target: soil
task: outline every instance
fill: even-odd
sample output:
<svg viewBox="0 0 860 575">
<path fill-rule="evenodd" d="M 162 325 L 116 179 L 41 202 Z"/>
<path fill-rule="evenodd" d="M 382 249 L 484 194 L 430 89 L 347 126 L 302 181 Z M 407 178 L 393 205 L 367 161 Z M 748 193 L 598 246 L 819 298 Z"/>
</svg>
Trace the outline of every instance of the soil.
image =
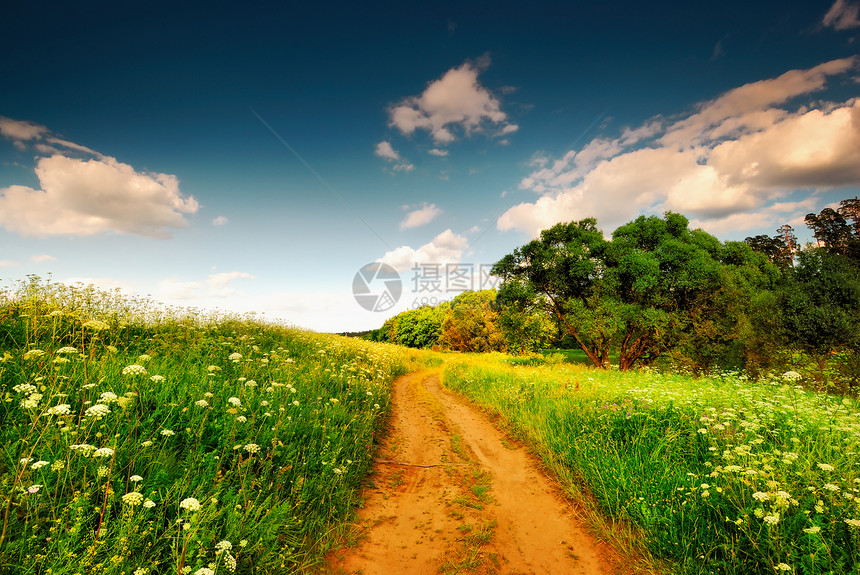
<svg viewBox="0 0 860 575">
<path fill-rule="evenodd" d="M 342 548 L 328 555 L 325 568 L 329 574 L 406 574 L 413 575 L 462 572 L 512 574 L 571 574 L 584 575 L 622 573 L 620 558 L 608 547 L 596 541 L 574 517 L 575 507 L 562 495 L 556 480 L 548 478 L 525 448 L 497 429 L 482 412 L 441 386 L 438 371 L 425 371 L 403 376 L 395 383 L 392 419 L 369 481 L 352 535 Z"/>
</svg>

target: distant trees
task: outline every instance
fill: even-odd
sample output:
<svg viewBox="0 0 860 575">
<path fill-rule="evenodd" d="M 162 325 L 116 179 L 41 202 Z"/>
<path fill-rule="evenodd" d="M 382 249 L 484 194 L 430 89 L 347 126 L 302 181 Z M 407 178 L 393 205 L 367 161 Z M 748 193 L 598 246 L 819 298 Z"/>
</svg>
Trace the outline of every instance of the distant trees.
<svg viewBox="0 0 860 575">
<path fill-rule="evenodd" d="M 580 347 L 595 366 L 607 367 L 611 359 L 623 370 L 663 361 L 699 372 L 710 368 L 793 369 L 807 362 L 823 382 L 836 365 L 843 389 L 860 384 L 860 199 L 852 198 L 805 218 L 817 241 L 801 249 L 791 225 L 779 226 L 774 236 L 758 235 L 741 242 L 723 242 L 701 230 L 689 228 L 689 221 L 681 214 L 667 212 L 661 217 L 644 215 L 620 227 L 607 240 L 593 218 L 557 224 L 496 262 L 491 273 L 503 279 L 498 291 L 466 292 L 436 307 L 411 310 L 390 319 L 371 337 L 414 347 L 434 347 L 462 351 L 504 351 L 521 354 L 543 349 L 560 338 Z"/>
</svg>

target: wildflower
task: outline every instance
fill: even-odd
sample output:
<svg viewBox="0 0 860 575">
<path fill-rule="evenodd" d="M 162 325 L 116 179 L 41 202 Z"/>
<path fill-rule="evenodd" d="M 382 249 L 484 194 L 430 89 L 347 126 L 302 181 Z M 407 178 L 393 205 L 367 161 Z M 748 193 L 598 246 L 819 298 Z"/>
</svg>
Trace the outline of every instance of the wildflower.
<svg viewBox="0 0 860 575">
<path fill-rule="evenodd" d="M 207 567 L 203 567 L 205 568 L 201 568 L 194 572 L 194 575 L 214 575 L 214 571 Z"/>
<path fill-rule="evenodd" d="M 823 488 L 829 491 L 834 492 L 839 491 L 840 489 L 837 485 L 830 483 L 828 483 L 823 486 Z"/>
<path fill-rule="evenodd" d="M 19 384 L 15 386 L 14 385 L 13 390 L 17 393 L 21 393 L 29 395 L 36 392 L 37 390 L 36 386 L 29 384 Z"/>
<path fill-rule="evenodd" d="M 103 392 L 100 396 L 98 403 L 107 404 L 108 405 L 117 401 L 118 397 L 116 394 L 108 391 L 109 392 Z"/>
<path fill-rule="evenodd" d="M 291 403 L 295 406 L 299 406 L 300 404 L 301 403 L 297 400 L 295 400 Z"/>
<path fill-rule="evenodd" d="M 207 369 L 209 373 L 220 372 L 221 370 L 222 369 L 218 366 L 214 365 L 209 365 Z"/>
<path fill-rule="evenodd" d="M 32 394 L 20 403 L 20 404 L 23 409 L 34 409 L 37 407 L 40 400 L 42 396 L 41 394 Z"/>
<path fill-rule="evenodd" d="M 55 462 L 51 464 L 51 471 L 57 472 L 63 470 L 65 467 L 65 462 L 62 460 L 56 460 Z"/>
<path fill-rule="evenodd" d="M 90 417 L 98 420 L 102 418 L 111 413 L 111 412 L 108 406 L 103 404 L 96 404 L 89 408 L 85 412 L 85 417 Z"/>
<path fill-rule="evenodd" d="M 175 434 L 175 432 L 169 429 L 162 429 L 160 433 L 161 435 L 167 437 L 176 435 Z"/>
<path fill-rule="evenodd" d="M 105 330 L 109 328 L 108 324 L 102 321 L 98 320 L 89 320 L 82 325 L 83 328 L 87 328 L 91 329 L 95 331 L 101 331 Z"/>
<path fill-rule="evenodd" d="M 856 528 L 860 528 L 860 520 L 851 518 L 853 519 L 845 519 L 844 522 L 850 526 Z"/>
<path fill-rule="evenodd" d="M 269 404 L 269 402 L 265 400 L 264 400 L 259 404 L 263 407 L 267 407 Z"/>
<path fill-rule="evenodd" d="M 244 446 L 244 450 L 250 453 L 256 453 L 260 451 L 260 448 L 258 444 L 253 443 L 249 443 Z"/>
<path fill-rule="evenodd" d="M 776 569 L 780 571 L 792 571 L 792 567 L 790 565 L 781 562 L 776 565 Z"/>
<path fill-rule="evenodd" d="M 142 366 L 138 364 L 132 364 L 127 366 L 122 369 L 122 375 L 146 375 L 147 373 L 146 369 Z"/>
<path fill-rule="evenodd" d="M 93 457 L 112 457 L 114 454 L 114 450 L 110 448 L 105 447 L 96 450 L 93 454 Z"/>
<path fill-rule="evenodd" d="M 813 527 L 803 529 L 804 532 L 808 534 L 816 534 L 820 532 L 821 530 L 822 529 L 818 526 L 811 526 Z"/>
<path fill-rule="evenodd" d="M 88 444 L 73 444 L 69 446 L 73 451 L 80 452 L 85 456 L 89 456 L 91 453 L 97 449 L 95 446 Z"/>
<path fill-rule="evenodd" d="M 105 347 L 109 352 L 113 353 L 117 353 L 119 349 L 112 345 L 109 345 Z"/>
<path fill-rule="evenodd" d="M 49 408 L 46 412 L 47 415 L 68 415 L 71 410 L 71 406 L 68 404 L 59 404 L 59 405 Z"/>
<path fill-rule="evenodd" d="M 68 346 L 66 346 L 58 349 L 55 353 L 60 354 L 77 354 L 78 352 L 77 348 Z"/>
<path fill-rule="evenodd" d="M 147 499 L 143 504 L 144 508 L 150 509 L 156 506 L 155 502 L 149 499 Z"/>
<path fill-rule="evenodd" d="M 240 547 L 244 548 L 245 547 L 247 546 L 248 542 L 247 540 L 243 539 L 239 542 Z"/>
<path fill-rule="evenodd" d="M 144 499 L 143 495 L 141 493 L 134 491 L 136 492 L 129 492 L 122 496 L 122 502 L 130 506 L 135 506 L 143 503 Z"/>
<path fill-rule="evenodd" d="M 239 352 L 234 352 L 229 355 L 228 358 L 231 362 L 237 363 L 241 361 L 243 357 L 242 354 L 238 353 Z"/>
<path fill-rule="evenodd" d="M 244 416 L 239 415 L 236 419 L 237 422 L 241 423 L 245 423 L 247 420 L 248 419 Z"/>
<path fill-rule="evenodd" d="M 31 469 L 33 470 L 37 470 L 40 468 L 50 464 L 50 462 L 42 460 L 35 462 L 31 465 Z"/>
<path fill-rule="evenodd" d="M 163 382 L 165 380 L 164 376 L 160 375 L 152 375 L 150 378 L 151 381 L 157 383 Z"/>
<path fill-rule="evenodd" d="M 245 387 L 257 387 L 258 385 L 256 381 L 254 380 L 249 380 L 244 383 Z"/>
<path fill-rule="evenodd" d="M 818 463 L 817 465 L 820 470 L 831 472 L 829 471 L 834 471 L 834 467 L 831 465 L 824 463 Z"/>
<path fill-rule="evenodd" d="M 227 569 L 231 572 L 235 572 L 237 564 L 236 560 L 229 552 L 225 554 L 224 560 L 224 564 Z"/>
<path fill-rule="evenodd" d="M 763 521 L 766 523 L 770 525 L 774 525 L 778 523 L 780 519 L 780 514 L 778 513 L 774 513 L 769 515 L 764 516 Z"/>
<path fill-rule="evenodd" d="M 139 568 L 134 571 L 132 575 L 147 575 L 149 569 L 145 568 Z"/>
<path fill-rule="evenodd" d="M 42 485 L 40 484 L 34 484 L 29 487 L 28 488 L 27 490 L 29 494 L 34 494 L 38 492 L 41 489 Z"/>
<path fill-rule="evenodd" d="M 141 443 L 141 446 L 145 448 L 150 446 L 153 445 L 153 442 L 149 440 L 148 440 Z"/>
<path fill-rule="evenodd" d="M 195 402 L 196 406 L 204 408 L 209 407 L 209 403 L 204 399 L 201 399 Z"/>
<path fill-rule="evenodd" d="M 228 551 L 232 549 L 232 543 L 227 540 L 223 540 L 215 544 L 216 552 Z"/>
<path fill-rule="evenodd" d="M 45 352 L 39 349 L 28 350 L 23 356 L 23 359 L 26 360 L 37 358 L 42 356 Z"/>
<path fill-rule="evenodd" d="M 803 377 L 797 372 L 793 371 L 788 371 L 782 374 L 782 379 L 787 382 L 794 382 L 799 380 Z"/>
<path fill-rule="evenodd" d="M 139 482 L 143 480 L 143 478 L 139 475 L 133 475 L 130 477 L 130 481 L 135 482 Z"/>
<path fill-rule="evenodd" d="M 339 403 L 339 400 L 335 398 L 331 398 L 330 401 L 332 404 L 336 404 Z"/>
<path fill-rule="evenodd" d="M 232 405 L 237 407 L 242 405 L 241 404 L 241 400 L 239 398 L 235 397 L 231 397 L 226 401 Z"/>
<path fill-rule="evenodd" d="M 151 356 L 147 354 L 141 354 L 138 359 L 141 363 L 148 361 L 151 359 Z"/>
<path fill-rule="evenodd" d="M 199 510 L 201 506 L 199 502 L 196 498 L 185 498 L 180 504 L 180 508 L 185 510 L 194 512 Z"/>
<path fill-rule="evenodd" d="M 109 473 L 109 468 L 105 466 L 100 466 L 97 470 L 97 476 L 100 478 L 106 477 Z"/>
</svg>

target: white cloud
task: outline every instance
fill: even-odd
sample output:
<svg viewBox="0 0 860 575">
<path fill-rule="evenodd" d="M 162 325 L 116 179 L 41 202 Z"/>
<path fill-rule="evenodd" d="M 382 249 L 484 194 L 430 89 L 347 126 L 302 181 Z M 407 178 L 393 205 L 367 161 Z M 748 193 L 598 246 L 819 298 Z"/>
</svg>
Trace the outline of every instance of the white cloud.
<svg viewBox="0 0 860 575">
<path fill-rule="evenodd" d="M 158 292 L 160 297 L 170 300 L 185 300 L 201 298 L 207 299 L 212 298 L 225 298 L 236 295 L 241 295 L 241 292 L 232 288 L 231 283 L 238 279 L 256 279 L 253 275 L 243 272 L 234 271 L 218 273 L 209 275 L 207 279 L 202 281 L 185 281 L 177 276 L 173 276 L 160 281 L 158 285 Z"/>
<path fill-rule="evenodd" d="M 406 246 L 402 246 L 386 253 L 380 261 L 389 264 L 400 272 L 408 271 L 416 264 L 423 264 L 430 263 L 437 264 L 458 263 L 468 246 L 468 242 L 466 238 L 447 229 L 429 242 L 416 249 Z"/>
<path fill-rule="evenodd" d="M 0 267 L 7 267 L 18 266 L 21 265 L 17 262 L 10 260 L 0 260 Z"/>
<path fill-rule="evenodd" d="M 375 155 L 395 164 L 392 170 L 399 171 L 403 171 L 408 172 L 414 170 L 414 165 L 404 160 L 397 151 L 396 152 L 388 141 L 380 141 L 375 148 Z"/>
<path fill-rule="evenodd" d="M 26 146 L 25 142 L 41 138 L 42 135 L 49 131 L 45 127 L 31 122 L 15 120 L 0 116 L 0 133 L 3 137 L 12 141 L 16 146 L 22 149 Z"/>
<path fill-rule="evenodd" d="M 47 254 L 43 254 L 39 255 L 35 255 L 31 257 L 31 261 L 38 263 L 40 263 L 52 261 L 56 261 L 56 258 Z"/>
<path fill-rule="evenodd" d="M 415 209 L 409 212 L 406 218 L 401 222 L 399 226 L 401 230 L 417 227 L 428 224 L 436 218 L 443 211 L 434 204 L 425 204 L 421 208 Z"/>
<path fill-rule="evenodd" d="M 221 226 L 226 225 L 229 221 L 227 217 L 223 216 L 218 216 L 212 220 L 212 225 L 215 226 Z"/>
<path fill-rule="evenodd" d="M 107 232 L 134 234 L 157 238 L 169 237 L 168 228 L 181 228 L 187 225 L 184 215 L 196 212 L 199 206 L 193 197 L 182 194 L 176 176 L 151 172 L 138 172 L 133 167 L 85 147 L 51 135 L 47 128 L 32 123 L 0 117 L 0 133 L 20 148 L 25 149 L 30 146 L 45 157 L 38 158 L 35 171 L 40 183 L 40 190 L 18 184 L 0 189 L 0 226 L 23 236 L 72 235 L 91 235 Z M 87 160 L 76 155 L 90 156 Z"/>
<path fill-rule="evenodd" d="M 836 0 L 823 18 L 822 23 L 825 27 L 832 27 L 836 30 L 845 30 L 860 27 L 860 4 L 853 3 L 846 0 Z"/>
<path fill-rule="evenodd" d="M 809 102 L 792 110 L 784 105 L 791 99 L 825 90 L 828 77 L 849 72 L 858 66 L 857 58 L 829 62 L 808 70 L 793 70 L 777 78 L 744 85 L 697 107 L 695 112 L 673 123 L 658 118 L 624 131 L 619 139 L 596 138 L 579 150 L 571 150 L 555 161 L 536 154 L 532 163 L 537 169 L 522 180 L 520 187 L 542 195 L 538 200 L 513 206 L 497 220 L 500 230 L 520 229 L 532 235 L 558 222 L 594 216 L 607 232 L 642 213 L 670 210 L 685 213 L 710 229 L 753 221 L 745 216 L 758 213 L 794 190 L 836 188 L 860 184 L 860 98 L 838 103 Z"/>
<path fill-rule="evenodd" d="M 442 157 L 446 156 L 449 154 L 448 150 L 439 149 L 437 148 L 433 148 L 428 151 L 428 153 L 435 156 Z"/>
<path fill-rule="evenodd" d="M 396 128 L 405 135 L 411 135 L 417 130 L 427 130 L 438 146 L 454 142 L 460 134 L 469 136 L 473 133 L 489 131 L 490 127 L 495 136 L 514 132 L 519 127 L 507 122 L 507 115 L 502 111 L 500 102 L 493 94 L 478 82 L 478 75 L 488 64 L 487 59 L 478 63 L 467 62 L 446 72 L 440 79 L 430 83 L 421 95 L 407 98 L 389 108 L 389 125 Z"/>
<path fill-rule="evenodd" d="M 0 190 L 0 225 L 23 236 L 41 236 L 62 234 L 91 235 L 109 231 L 159 238 L 170 237 L 165 228 L 181 228 L 187 225 L 183 214 L 196 212 L 199 206 L 193 197 L 186 197 L 180 192 L 178 178 L 167 174 L 138 172 L 132 167 L 109 157 L 86 160 L 59 155 L 39 159 L 35 172 L 42 188 L 38 190 L 17 184 Z"/>
</svg>

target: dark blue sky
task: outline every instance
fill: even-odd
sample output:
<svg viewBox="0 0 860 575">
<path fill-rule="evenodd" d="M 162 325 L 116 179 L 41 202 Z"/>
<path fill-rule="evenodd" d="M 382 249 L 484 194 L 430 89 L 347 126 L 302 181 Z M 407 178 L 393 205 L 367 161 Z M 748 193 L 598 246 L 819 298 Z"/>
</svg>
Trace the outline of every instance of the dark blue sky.
<svg viewBox="0 0 860 575">
<path fill-rule="evenodd" d="M 555 221 L 595 215 L 607 231 L 641 213 L 679 211 L 723 240 L 763 233 L 857 192 L 850 118 L 858 113 L 857 1 L 820 2 L 599 3 L 444 2 L 420 8 L 399 3 L 82 3 L 19 3 L 5 8 L 0 67 L 0 130 L 0 278 L 15 279 L 32 272 L 117 286 L 179 304 L 263 310 L 318 329 L 374 327 L 384 319 L 351 304 L 350 281 L 358 266 L 382 257 L 406 272 L 414 262 L 491 263 Z"/>
</svg>

